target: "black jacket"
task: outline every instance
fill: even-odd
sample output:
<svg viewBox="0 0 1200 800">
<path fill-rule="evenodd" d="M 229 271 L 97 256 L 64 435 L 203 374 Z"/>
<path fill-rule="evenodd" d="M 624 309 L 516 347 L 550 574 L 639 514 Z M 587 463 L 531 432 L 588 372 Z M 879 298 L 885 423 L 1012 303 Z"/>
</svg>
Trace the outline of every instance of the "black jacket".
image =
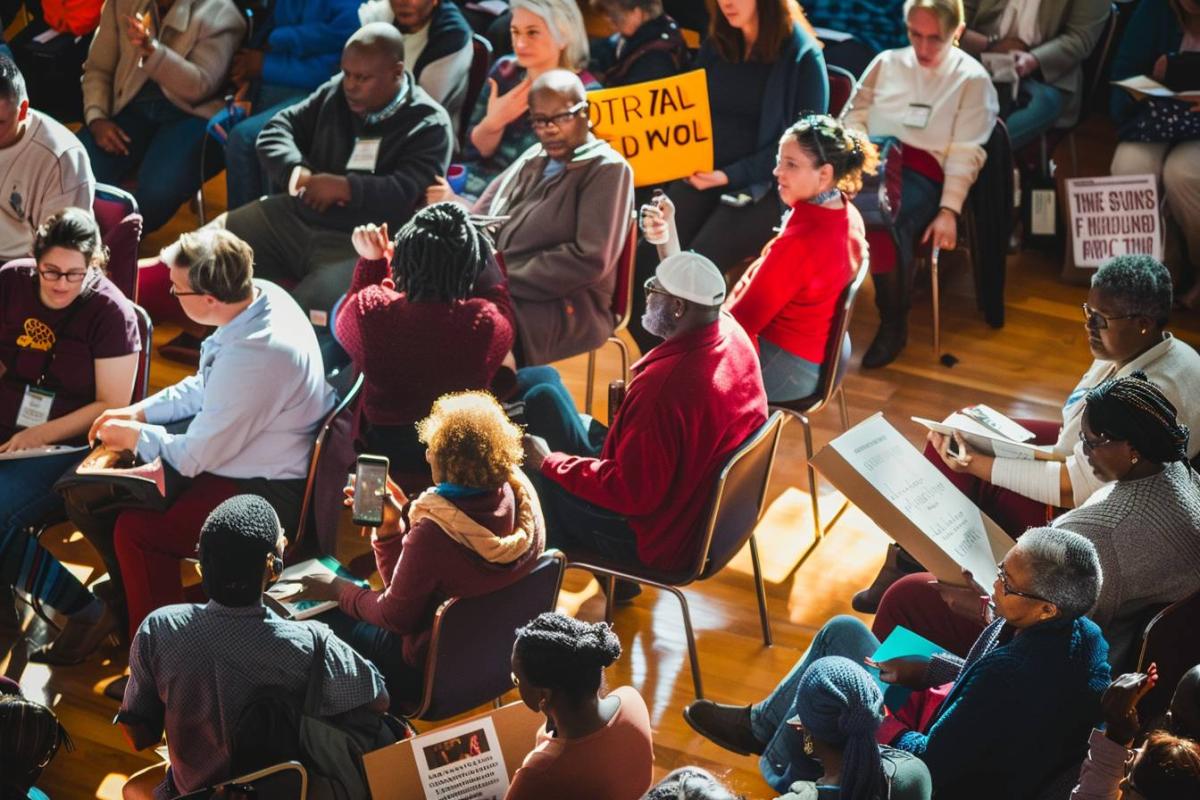
<svg viewBox="0 0 1200 800">
<path fill-rule="evenodd" d="M 359 224 L 387 222 L 393 232 L 410 217 L 436 175 L 445 174 L 454 141 L 449 115 L 406 74 L 402 105 L 389 117 L 371 126 L 347 107 L 339 74 L 318 88 L 305 99 L 275 115 L 260 133 L 256 145 L 260 160 L 276 185 L 287 186 L 293 168 L 302 165 L 315 172 L 348 176 L 353 198 L 347 206 L 331 208 L 322 215 L 297 200 L 297 215 L 314 225 L 349 232 Z M 374 172 L 348 172 L 346 166 L 359 138 L 382 138 Z"/>
</svg>

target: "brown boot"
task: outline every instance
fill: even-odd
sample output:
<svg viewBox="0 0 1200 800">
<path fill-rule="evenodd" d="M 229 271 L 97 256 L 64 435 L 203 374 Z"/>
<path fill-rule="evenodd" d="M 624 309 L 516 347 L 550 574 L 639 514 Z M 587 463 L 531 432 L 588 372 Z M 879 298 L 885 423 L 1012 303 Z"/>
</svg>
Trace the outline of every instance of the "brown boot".
<svg viewBox="0 0 1200 800">
<path fill-rule="evenodd" d="M 61 666 L 77 665 L 90 657 L 99 646 L 107 640 L 114 640 L 120 623 L 102 599 L 97 598 L 84 609 L 70 616 L 63 630 L 53 642 L 38 648 L 29 655 L 29 662 Z"/>
<path fill-rule="evenodd" d="M 750 707 L 719 704 L 708 700 L 697 700 L 685 708 L 683 713 L 686 721 L 697 732 L 723 748 L 744 755 L 761 755 L 765 747 L 764 743 L 759 742 L 754 735 L 751 724 Z"/>
<path fill-rule="evenodd" d="M 852 599 L 852 608 L 859 613 L 873 614 L 877 612 L 879 605 L 884 594 L 890 586 L 908 574 L 923 571 L 924 567 L 916 561 L 896 543 L 889 545 L 885 562 L 870 587 L 856 593 Z"/>
</svg>

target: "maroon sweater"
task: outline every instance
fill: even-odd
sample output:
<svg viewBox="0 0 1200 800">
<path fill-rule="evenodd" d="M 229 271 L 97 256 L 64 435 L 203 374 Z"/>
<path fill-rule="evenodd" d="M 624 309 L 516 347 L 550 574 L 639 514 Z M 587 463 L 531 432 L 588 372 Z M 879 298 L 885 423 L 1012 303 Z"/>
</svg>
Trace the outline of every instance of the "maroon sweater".
<svg viewBox="0 0 1200 800">
<path fill-rule="evenodd" d="M 368 422 L 378 425 L 409 425 L 427 415 L 435 399 L 448 392 L 487 389 L 513 343 L 514 325 L 506 278 L 495 266 L 476 284 L 476 296 L 463 301 L 411 301 L 391 285 L 387 260 L 359 260 L 346 298 L 335 321 L 338 339 L 364 375 L 362 412 Z"/>
<path fill-rule="evenodd" d="M 414 667 L 423 668 L 431 634 L 433 616 L 440 604 L 449 598 L 476 596 L 501 589 L 524 575 L 543 551 L 544 543 L 540 530 L 524 554 L 510 564 L 490 563 L 449 536 L 432 519 L 424 518 L 405 534 L 373 542 L 378 571 L 387 584 L 381 592 L 364 589 L 349 583 L 344 585 L 339 600 L 341 609 L 349 615 L 402 635 L 404 660 Z M 498 536 L 509 536 L 516 527 L 517 511 L 514 493 L 509 485 L 486 494 L 455 499 L 453 504 Z"/>
</svg>

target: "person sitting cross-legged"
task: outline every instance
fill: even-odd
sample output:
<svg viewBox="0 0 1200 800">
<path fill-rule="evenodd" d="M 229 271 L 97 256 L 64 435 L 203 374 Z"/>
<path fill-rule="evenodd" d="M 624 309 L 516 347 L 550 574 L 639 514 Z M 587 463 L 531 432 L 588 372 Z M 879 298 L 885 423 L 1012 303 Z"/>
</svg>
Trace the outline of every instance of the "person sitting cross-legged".
<svg viewBox="0 0 1200 800">
<path fill-rule="evenodd" d="M 171 268 L 171 289 L 190 319 L 217 329 L 202 345 L 198 373 L 131 406 L 105 411 L 95 420 L 87 437 L 114 451 L 131 451 L 147 464 L 161 458 L 168 482 L 181 485 L 166 511 L 98 506 L 68 491 L 65 499 L 69 517 L 102 555 L 116 589 L 108 599 L 126 598 L 131 635 L 151 610 L 183 599 L 179 562 L 193 556 L 202 523 L 211 509 L 232 495 L 250 491 L 269 499 L 288 531 L 296 530 L 315 430 L 334 404 L 333 391 L 325 381 L 315 334 L 295 302 L 279 286 L 254 279 L 250 248 L 227 231 L 207 229 L 184 235 L 162 255 Z M 100 642 L 93 636 L 81 641 L 67 637 L 76 621 L 72 618 L 60 638 L 76 643 L 74 649 L 53 645 L 33 656 L 51 664 L 81 661 Z"/>
<path fill-rule="evenodd" d="M 279 689 L 303 698 L 313 670 L 323 673 L 319 714 L 326 718 L 363 707 L 382 714 L 388 707 L 388 693 L 376 668 L 318 623 L 287 621 L 262 604 L 262 591 L 280 575 L 286 539 L 272 505 L 258 495 L 242 494 L 227 499 L 209 513 L 200 532 L 198 548 L 203 587 L 210 600 L 205 604 L 177 604 L 156 610 L 140 625 L 129 651 L 130 676 L 116 720 L 135 749 L 142 750 L 159 744 L 165 732 L 170 765 L 164 783 L 155 791 L 155 798 L 174 797 L 230 779 L 234 735 L 241 711 L 261 692 Z M 314 663 L 318 638 L 324 639 L 324 662 Z"/>
<path fill-rule="evenodd" d="M 613 415 L 611 429 L 585 429 L 568 393 L 551 367 L 520 373 L 520 379 L 533 385 L 523 394 L 528 432 L 536 437 L 526 437 L 527 462 L 545 511 L 550 544 L 568 550 L 580 547 L 614 560 L 669 570 L 685 568 L 694 557 L 698 528 L 722 461 L 767 421 L 766 395 L 754 346 L 740 325 L 719 308 L 725 297 L 725 279 L 712 261 L 689 251 L 664 259 L 646 285 L 647 309 L 642 322 L 664 341 L 633 365 L 627 396 Z"/>
<path fill-rule="evenodd" d="M 287 192 L 263 197 L 216 219 L 212 226 L 226 228 L 253 247 L 256 274 L 269 280 L 295 283 L 290 292 L 324 334 L 330 311 L 349 286 L 357 256 L 349 235 L 356 226 L 383 220 L 395 231 L 410 217 L 433 175 L 444 170 L 451 154 L 452 138 L 449 117 L 407 74 L 402 36 L 392 25 L 374 22 L 358 30 L 346 44 L 342 54 L 342 72 L 296 104 L 274 115 L 257 140 L 258 154 L 274 185 L 287 187 Z"/>
<path fill-rule="evenodd" d="M 1045 528 L 1029 530 L 999 563 L 991 594 L 995 617 L 978 637 L 965 660 L 943 652 L 928 660 L 896 658 L 878 664 L 881 680 L 914 690 L 903 707 L 880 724 L 875 741 L 917 755 L 929 769 L 936 797 L 1000 800 L 1037 797 L 1039 789 L 1082 760 L 1088 729 L 1100 719 L 1100 698 L 1110 679 L 1106 643 L 1096 624 L 1084 616 L 1100 594 L 1102 574 L 1095 546 L 1084 537 L 1067 531 Z M 768 698 L 751 706 L 730 706 L 699 699 L 684 711 L 690 725 L 712 741 L 735 752 L 761 754 L 760 769 L 770 783 L 796 765 L 791 761 L 796 732 L 790 731 L 778 705 L 792 702 L 809 666 L 826 656 L 843 656 L 858 664 L 866 663 L 881 643 L 858 617 L 837 616 L 824 625 L 807 652 Z M 1030 747 L 1030 732 L 1036 732 L 1036 747 Z M 864 713 L 861 705 L 849 713 Z"/>
</svg>

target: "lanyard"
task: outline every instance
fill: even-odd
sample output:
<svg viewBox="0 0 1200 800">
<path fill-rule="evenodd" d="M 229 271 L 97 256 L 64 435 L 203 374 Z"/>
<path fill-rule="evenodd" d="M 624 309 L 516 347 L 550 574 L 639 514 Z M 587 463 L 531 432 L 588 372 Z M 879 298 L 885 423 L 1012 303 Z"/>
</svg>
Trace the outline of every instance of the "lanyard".
<svg viewBox="0 0 1200 800">
<path fill-rule="evenodd" d="M 55 326 L 51 328 L 53 335 L 53 340 L 44 358 L 40 374 L 34 386 L 38 387 L 42 386 L 54 362 L 57 346 L 60 339 L 59 333 L 66 330 L 71 322 L 79 311 L 86 303 L 90 296 L 86 295 L 81 295 L 71 305 Z"/>
</svg>

